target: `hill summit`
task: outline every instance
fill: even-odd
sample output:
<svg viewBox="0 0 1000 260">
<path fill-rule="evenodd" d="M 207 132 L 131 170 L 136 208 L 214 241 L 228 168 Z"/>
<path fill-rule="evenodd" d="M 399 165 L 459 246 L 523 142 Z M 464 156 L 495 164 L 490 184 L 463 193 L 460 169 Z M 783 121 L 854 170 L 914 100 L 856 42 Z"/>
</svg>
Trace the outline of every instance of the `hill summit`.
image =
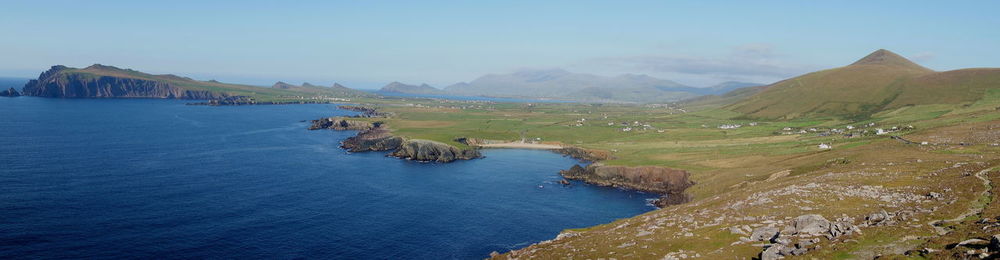
<svg viewBox="0 0 1000 260">
<path fill-rule="evenodd" d="M 902 56 L 888 50 L 883 49 L 879 49 L 849 65 L 851 66 L 864 65 L 880 65 L 900 67 L 904 67 L 918 70 L 931 71 L 931 70 L 924 67 L 909 60 Z"/>
</svg>

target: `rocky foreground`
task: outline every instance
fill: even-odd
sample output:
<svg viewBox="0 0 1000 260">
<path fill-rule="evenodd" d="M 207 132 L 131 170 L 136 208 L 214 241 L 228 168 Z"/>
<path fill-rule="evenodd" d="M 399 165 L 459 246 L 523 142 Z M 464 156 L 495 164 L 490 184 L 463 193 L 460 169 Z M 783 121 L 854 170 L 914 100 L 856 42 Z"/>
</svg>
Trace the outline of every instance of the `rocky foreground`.
<svg viewBox="0 0 1000 260">
<path fill-rule="evenodd" d="M 458 160 L 469 160 L 483 157 L 477 149 L 463 149 L 447 144 L 434 141 L 418 139 L 409 139 L 392 135 L 390 129 L 382 122 L 373 122 L 333 117 L 313 120 L 309 130 L 329 129 L 334 130 L 359 130 L 357 135 L 346 139 L 341 143 L 341 147 L 351 152 L 386 151 L 391 151 L 388 156 L 415 161 L 448 163 Z"/>
</svg>

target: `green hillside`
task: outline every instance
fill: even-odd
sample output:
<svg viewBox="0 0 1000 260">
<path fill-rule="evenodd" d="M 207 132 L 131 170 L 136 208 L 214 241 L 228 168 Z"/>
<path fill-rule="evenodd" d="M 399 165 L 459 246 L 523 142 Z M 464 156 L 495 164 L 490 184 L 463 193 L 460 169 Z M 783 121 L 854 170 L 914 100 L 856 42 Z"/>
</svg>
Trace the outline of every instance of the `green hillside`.
<svg viewBox="0 0 1000 260">
<path fill-rule="evenodd" d="M 1000 69 L 966 69 L 942 72 L 934 72 L 887 50 L 879 50 L 848 66 L 815 72 L 778 82 L 768 86 L 761 92 L 729 105 L 727 109 L 742 113 L 751 118 L 791 119 L 804 117 L 825 116 L 859 119 L 867 118 L 878 112 L 908 106 L 936 104 L 956 104 L 971 103 L 994 95 L 987 95 L 990 90 L 1000 89 Z"/>
</svg>

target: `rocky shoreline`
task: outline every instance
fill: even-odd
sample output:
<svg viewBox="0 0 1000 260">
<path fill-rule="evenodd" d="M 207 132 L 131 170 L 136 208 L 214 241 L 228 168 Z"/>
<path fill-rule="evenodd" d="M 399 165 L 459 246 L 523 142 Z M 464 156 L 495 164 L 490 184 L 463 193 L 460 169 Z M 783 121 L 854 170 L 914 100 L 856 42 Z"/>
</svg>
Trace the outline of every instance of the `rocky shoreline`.
<svg viewBox="0 0 1000 260">
<path fill-rule="evenodd" d="M 602 165 L 601 163 L 594 163 L 586 166 L 575 165 L 569 169 L 560 171 L 560 175 L 567 179 L 583 181 L 594 185 L 615 187 L 662 194 L 660 198 L 652 203 L 658 207 L 663 207 L 685 203 L 691 200 L 690 196 L 683 191 L 695 184 L 689 179 L 691 175 L 687 171 L 656 166 L 641 166 L 635 167 Z"/>
<path fill-rule="evenodd" d="M 341 142 L 341 147 L 351 152 L 386 151 L 391 151 L 387 156 L 410 160 L 425 162 L 435 162 L 446 163 L 458 160 L 469 160 L 483 157 L 477 149 L 463 149 L 443 143 L 429 140 L 415 139 L 409 139 L 392 135 L 390 129 L 382 122 L 371 122 L 359 120 L 349 120 L 344 118 L 332 117 L 313 120 L 309 130 L 329 129 L 334 130 L 359 130 L 358 134 Z"/>
</svg>

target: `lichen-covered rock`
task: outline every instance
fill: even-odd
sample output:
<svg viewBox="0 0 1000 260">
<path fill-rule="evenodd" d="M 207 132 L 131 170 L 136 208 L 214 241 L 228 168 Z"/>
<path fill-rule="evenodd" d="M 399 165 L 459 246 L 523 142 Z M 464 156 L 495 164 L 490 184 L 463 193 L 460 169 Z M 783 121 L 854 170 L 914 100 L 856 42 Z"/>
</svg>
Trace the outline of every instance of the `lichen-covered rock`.
<svg viewBox="0 0 1000 260">
<path fill-rule="evenodd" d="M 412 139 L 403 142 L 396 151 L 392 152 L 389 156 L 419 161 L 450 162 L 457 160 L 465 160 L 478 158 L 482 157 L 478 150 L 470 149 L 460 149 L 454 146 L 443 143 L 428 140 Z"/>
</svg>

